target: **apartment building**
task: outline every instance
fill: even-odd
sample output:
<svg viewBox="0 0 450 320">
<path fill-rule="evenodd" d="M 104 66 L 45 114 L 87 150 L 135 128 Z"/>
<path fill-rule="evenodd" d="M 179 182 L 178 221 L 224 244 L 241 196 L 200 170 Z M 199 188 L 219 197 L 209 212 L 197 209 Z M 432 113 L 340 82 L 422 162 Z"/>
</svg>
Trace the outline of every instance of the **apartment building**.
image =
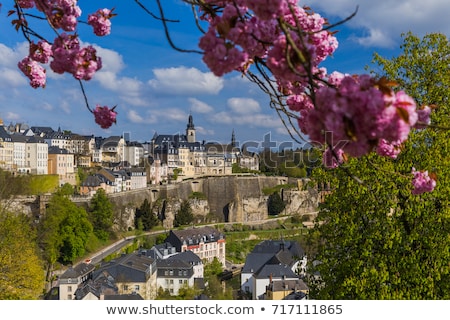
<svg viewBox="0 0 450 320">
<path fill-rule="evenodd" d="M 180 230 L 171 230 L 166 240 L 166 241 L 176 248 L 177 252 L 192 251 L 202 259 L 207 262 L 212 262 L 216 258 L 225 268 L 225 262 L 226 244 L 225 235 L 214 228 L 209 226 Z"/>
</svg>

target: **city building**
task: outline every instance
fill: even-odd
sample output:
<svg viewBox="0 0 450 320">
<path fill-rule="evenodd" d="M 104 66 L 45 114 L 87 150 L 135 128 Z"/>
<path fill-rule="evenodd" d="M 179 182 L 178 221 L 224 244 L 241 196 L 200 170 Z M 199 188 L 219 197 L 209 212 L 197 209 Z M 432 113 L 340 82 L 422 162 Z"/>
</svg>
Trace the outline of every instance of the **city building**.
<svg viewBox="0 0 450 320">
<path fill-rule="evenodd" d="M 226 244 L 225 235 L 214 228 L 206 225 L 205 227 L 193 228 L 181 230 L 171 230 L 165 241 L 169 243 L 176 248 L 177 252 L 191 251 L 203 260 L 207 262 L 212 262 L 216 258 L 225 268 L 225 262 Z"/>
<path fill-rule="evenodd" d="M 272 286 L 271 290 L 272 294 L 271 298 L 273 299 L 273 292 L 278 290 L 273 288 L 273 283 L 280 281 L 290 284 L 295 282 L 301 279 L 302 269 L 306 265 L 307 259 L 305 252 L 298 243 L 294 241 L 278 240 L 265 240 L 256 245 L 252 251 L 247 257 L 241 273 L 241 291 L 245 293 L 254 300 L 266 299 L 265 295 L 268 287 Z M 275 297 L 279 296 L 276 293 Z"/>
</svg>

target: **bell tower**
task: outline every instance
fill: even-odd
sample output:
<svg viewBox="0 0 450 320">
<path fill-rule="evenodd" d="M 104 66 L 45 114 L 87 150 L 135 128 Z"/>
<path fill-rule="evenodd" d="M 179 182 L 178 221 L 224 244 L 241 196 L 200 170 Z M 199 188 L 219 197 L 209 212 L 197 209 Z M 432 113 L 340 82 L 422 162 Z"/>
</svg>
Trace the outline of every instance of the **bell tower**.
<svg viewBox="0 0 450 320">
<path fill-rule="evenodd" d="M 186 129 L 186 133 L 187 141 L 191 143 L 196 142 L 196 132 L 195 127 L 193 122 L 193 118 L 191 114 L 189 116 L 188 123 Z"/>
</svg>

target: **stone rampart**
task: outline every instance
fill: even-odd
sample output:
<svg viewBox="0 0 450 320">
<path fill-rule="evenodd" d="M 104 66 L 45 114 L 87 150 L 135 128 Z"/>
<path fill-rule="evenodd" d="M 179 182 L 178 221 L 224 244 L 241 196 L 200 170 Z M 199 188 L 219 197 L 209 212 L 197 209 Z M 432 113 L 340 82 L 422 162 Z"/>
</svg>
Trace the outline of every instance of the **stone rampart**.
<svg viewBox="0 0 450 320">
<path fill-rule="evenodd" d="M 183 200 L 189 200 L 197 223 L 202 222 L 247 222 L 264 220 L 268 217 L 267 204 L 268 196 L 264 194 L 263 189 L 288 184 L 296 184 L 297 188 L 282 189 L 280 192 L 283 199 L 286 203 L 286 208 L 284 214 L 308 214 L 316 210 L 319 198 L 316 190 L 304 188 L 302 180 L 284 177 L 252 176 L 242 176 L 235 175 L 231 176 L 211 177 L 186 180 L 175 184 L 151 186 L 147 188 L 108 195 L 115 208 L 116 230 L 126 230 L 134 227 L 134 217 L 135 209 L 141 206 L 145 198 L 154 205 L 154 209 L 158 215 L 166 217 L 165 226 L 170 228 L 180 204 Z M 36 211 L 36 205 L 45 210 L 45 201 L 50 197 L 45 197 L 38 200 L 30 198 L 16 200 L 15 206 L 23 206 L 23 211 L 30 213 Z M 92 197 L 72 197 L 72 201 L 81 206 L 88 208 Z M 194 193 L 201 194 L 205 199 L 191 199 Z"/>
</svg>

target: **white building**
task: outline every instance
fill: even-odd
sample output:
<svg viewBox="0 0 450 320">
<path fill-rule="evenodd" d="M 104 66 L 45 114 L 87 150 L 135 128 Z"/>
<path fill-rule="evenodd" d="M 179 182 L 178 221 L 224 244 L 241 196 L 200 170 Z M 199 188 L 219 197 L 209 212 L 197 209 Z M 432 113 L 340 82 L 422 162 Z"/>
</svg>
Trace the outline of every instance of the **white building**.
<svg viewBox="0 0 450 320">
<path fill-rule="evenodd" d="M 26 166 L 26 142 L 28 138 L 28 137 L 25 136 L 20 134 L 13 134 L 11 136 L 13 143 L 13 161 L 14 169 L 18 172 L 25 173 L 29 171 L 31 169 Z"/>
<path fill-rule="evenodd" d="M 165 292 L 166 290 L 172 295 L 178 295 L 180 289 L 184 287 L 194 287 L 194 275 L 193 266 L 186 262 L 182 260 L 174 259 L 166 259 L 164 260 L 158 260 L 156 264 L 157 266 L 157 286 L 158 290 L 163 289 Z"/>
<path fill-rule="evenodd" d="M 192 251 L 202 259 L 208 262 L 212 262 L 216 258 L 225 268 L 225 258 L 226 244 L 225 235 L 212 227 L 206 226 L 204 227 L 180 230 L 171 230 L 169 235 L 165 241 L 168 242 L 177 249 L 177 252 Z"/>
<path fill-rule="evenodd" d="M 26 148 L 26 166 L 30 168 L 30 173 L 39 175 L 48 174 L 48 145 L 44 139 L 36 137 L 32 137 L 27 141 Z"/>
<path fill-rule="evenodd" d="M 3 127 L 0 127 L 0 168 L 4 169 L 5 170 L 12 170 L 13 168 L 13 163 L 14 147 L 13 142 L 10 135 L 9 135 Z"/>
<path fill-rule="evenodd" d="M 124 147 L 124 161 L 126 161 L 132 166 L 140 166 L 143 161 L 144 157 L 144 148 L 141 143 L 134 142 L 130 142 L 132 143 L 127 143 Z"/>
</svg>

